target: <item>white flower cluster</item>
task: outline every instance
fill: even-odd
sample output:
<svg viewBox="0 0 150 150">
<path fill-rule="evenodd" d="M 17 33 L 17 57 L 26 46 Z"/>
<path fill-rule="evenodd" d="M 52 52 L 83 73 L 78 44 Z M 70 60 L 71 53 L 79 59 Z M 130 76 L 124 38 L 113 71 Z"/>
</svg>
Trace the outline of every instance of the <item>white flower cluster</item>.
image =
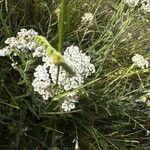
<svg viewBox="0 0 150 150">
<path fill-rule="evenodd" d="M 149 66 L 149 62 L 142 57 L 144 56 L 137 54 L 135 54 L 132 58 L 132 60 L 134 64 L 135 65 L 143 69 L 146 68 L 150 67 Z"/>
<path fill-rule="evenodd" d="M 67 64 L 72 68 L 75 73 L 75 75 L 74 76 L 70 76 L 62 67 L 60 67 L 58 79 L 58 81 L 57 82 L 58 65 L 57 67 L 54 63 L 53 65 L 51 58 L 45 54 L 46 55 L 40 55 L 42 56 L 42 60 L 44 63 L 42 67 L 41 65 L 37 68 L 44 68 L 45 71 L 42 71 L 38 69 L 34 70 L 36 71 L 34 75 L 35 79 L 34 79 L 32 84 L 35 90 L 36 91 L 41 95 L 42 95 L 45 100 L 46 100 L 50 97 L 53 96 L 53 91 L 48 91 L 48 87 L 50 83 L 50 78 L 51 79 L 51 83 L 58 84 L 59 86 L 60 91 L 66 91 L 77 88 L 78 87 L 84 83 L 86 78 L 95 72 L 95 68 L 93 64 L 90 63 L 90 56 L 88 56 L 84 53 L 76 46 L 74 46 L 72 45 L 65 50 L 64 55 L 64 59 Z M 76 98 L 73 94 L 73 98 L 72 96 L 66 97 L 65 101 L 62 104 L 62 109 L 65 111 L 69 111 L 75 108 L 75 104 L 77 101 L 77 96 Z M 37 83 L 42 83 L 42 81 L 44 85 L 42 86 Z M 45 75 L 42 73 L 45 72 Z M 41 75 L 39 75 L 40 73 L 41 71 Z M 49 77 L 48 76 L 47 74 L 49 74 Z M 48 81 L 47 78 L 49 78 L 49 79 Z M 43 92 L 46 92 L 46 95 L 45 93 Z M 37 75 L 38 73 L 38 77 Z M 39 87 L 40 85 L 40 89 Z"/>
<path fill-rule="evenodd" d="M 17 33 L 17 37 L 11 37 L 6 39 L 5 44 L 9 45 L 7 46 L 1 50 L 0 51 L 0 56 L 4 56 L 3 57 L 8 55 L 8 56 L 12 54 L 14 55 L 18 55 L 15 52 L 15 50 L 19 50 L 23 52 L 23 51 L 28 50 L 33 50 L 38 46 L 32 39 L 32 38 L 39 33 L 36 32 L 32 29 L 28 30 L 24 29 L 21 29 L 20 32 Z"/>
<path fill-rule="evenodd" d="M 150 0 L 144 0 L 140 3 L 142 3 L 142 6 L 141 6 L 145 13 L 146 12 L 150 12 Z"/>
<path fill-rule="evenodd" d="M 48 98 L 52 97 L 59 91 L 60 92 L 71 90 L 76 88 L 80 86 L 84 83 L 86 78 L 95 72 L 95 68 L 93 64 L 90 63 L 90 56 L 88 56 L 80 50 L 77 46 L 73 46 L 73 45 L 67 48 L 64 53 L 64 59 L 65 63 L 70 66 L 75 73 L 75 76 L 70 76 L 61 66 L 59 71 L 58 82 L 57 79 L 58 68 L 59 67 L 54 64 L 53 64 L 51 59 L 43 49 L 43 48 L 36 43 L 33 39 L 34 35 L 35 36 L 39 34 L 32 29 L 28 30 L 24 29 L 22 29 L 17 33 L 17 37 L 12 37 L 7 39 L 5 42 L 8 46 L 7 46 L 1 50 L 0 51 L 0 56 L 9 56 L 12 61 L 12 66 L 14 69 L 18 67 L 17 66 L 18 62 L 14 61 L 13 62 L 12 56 L 16 56 L 17 55 L 16 50 L 21 53 L 28 52 L 32 53 L 33 58 L 34 57 L 41 57 L 43 64 L 40 65 L 36 67 L 34 75 L 34 79 L 32 83 L 33 88 L 34 86 L 34 91 L 38 92 L 43 98 L 44 100 L 48 100 Z M 66 96 L 64 101 L 61 106 L 61 108 L 65 111 L 69 111 L 75 108 L 75 103 L 77 103 L 77 92 L 75 95 L 67 96 Z M 50 87 L 57 83 L 58 85 L 58 91 L 53 90 L 55 89 L 50 89 Z M 91 22 L 93 18 L 89 12 L 89 17 L 87 13 L 84 17 L 89 19 Z"/>
<path fill-rule="evenodd" d="M 41 96 L 42 94 L 42 96 L 44 100 L 49 100 L 47 99 L 53 95 L 50 94 L 52 93 L 48 91 L 48 86 L 50 86 L 50 82 L 51 83 L 49 75 L 47 69 L 45 65 L 41 66 L 43 65 L 38 65 L 36 69 L 35 70 L 34 76 L 35 78 L 32 83 L 33 87 L 34 87 L 34 91 L 38 92 Z"/>
<path fill-rule="evenodd" d="M 43 50 L 42 46 L 38 46 L 40 47 L 35 48 L 33 54 L 32 53 L 33 57 L 40 57 L 45 56 L 44 50 Z"/>
<path fill-rule="evenodd" d="M 144 94 L 135 101 L 137 102 L 141 102 L 146 104 L 148 108 L 149 106 L 150 108 L 150 90 L 146 90 L 148 91 L 143 91 L 146 93 Z"/>
<path fill-rule="evenodd" d="M 74 89 L 78 87 L 82 84 L 83 84 L 85 79 L 90 75 L 95 72 L 95 68 L 93 64 L 90 63 L 90 56 L 86 56 L 86 54 L 79 50 L 80 49 L 76 46 L 74 46 L 72 45 L 65 50 L 64 55 L 64 59 L 67 64 L 72 68 L 75 73 L 75 75 L 71 77 L 70 76 L 61 66 L 60 68 L 58 80 L 58 84 L 63 87 L 65 91 L 72 89 Z M 49 74 L 50 72 L 53 83 L 56 83 L 57 77 L 57 71 L 58 69 L 56 65 L 52 64 L 50 58 L 48 57 L 46 57 L 43 61 L 48 64 L 50 65 Z"/>
<path fill-rule="evenodd" d="M 75 109 L 75 104 L 77 101 L 78 100 L 70 99 L 67 98 L 67 99 L 63 101 L 61 108 L 65 111 L 67 112 L 68 111 L 72 111 L 70 110 Z"/>
<path fill-rule="evenodd" d="M 89 13 L 84 13 L 84 17 L 83 15 L 82 18 L 81 22 L 83 23 L 87 23 L 92 24 L 93 23 L 94 15 L 92 13 L 88 12 Z"/>
<path fill-rule="evenodd" d="M 8 46 L 4 47 L 1 51 L 0 49 L 0 56 L 4 57 L 5 56 L 10 55 L 12 53 L 13 49 L 12 49 Z"/>
<path fill-rule="evenodd" d="M 128 4 L 130 7 L 134 7 L 138 5 L 139 4 L 139 0 L 124 0 L 124 3 Z"/>
<path fill-rule="evenodd" d="M 61 106 L 62 109 L 67 112 L 68 111 L 72 111 L 70 110 L 75 109 L 75 103 L 78 103 L 76 93 L 72 94 L 74 95 L 69 95 L 63 102 Z"/>
<path fill-rule="evenodd" d="M 139 4 L 141 4 L 141 8 L 145 11 L 143 12 L 150 12 L 150 0 L 141 0 L 143 1 L 137 0 L 124 0 L 124 3 L 128 4 L 130 7 L 135 7 Z"/>
</svg>

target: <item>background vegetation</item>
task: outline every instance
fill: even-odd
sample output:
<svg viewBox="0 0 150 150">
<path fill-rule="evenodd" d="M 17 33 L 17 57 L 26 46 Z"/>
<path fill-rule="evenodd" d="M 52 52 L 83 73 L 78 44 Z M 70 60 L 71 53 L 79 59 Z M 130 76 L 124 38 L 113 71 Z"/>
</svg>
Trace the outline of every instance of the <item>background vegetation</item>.
<svg viewBox="0 0 150 150">
<path fill-rule="evenodd" d="M 65 26 L 64 48 L 73 44 L 78 46 L 85 52 L 92 57 L 92 61 L 96 67 L 96 73 L 85 83 L 84 92 L 79 101 L 80 105 L 78 109 L 72 113 L 67 113 L 57 112 L 48 107 L 45 110 L 45 104 L 40 102 L 32 95 L 24 84 L 21 84 L 23 80 L 20 76 L 11 66 L 11 61 L 7 58 L 0 57 L 0 149 L 5 150 L 42 150 L 68 150 L 75 149 L 75 144 L 74 139 L 78 140 L 80 149 L 85 150 L 150 150 L 150 108 L 146 103 L 136 102 L 140 97 L 146 95 L 150 89 L 150 81 L 149 70 L 136 68 L 130 72 L 129 69 L 132 64 L 131 58 L 137 53 L 142 55 L 150 61 L 150 17 L 149 13 L 144 13 L 139 7 L 131 8 L 124 4 L 119 0 L 71 0 L 67 2 L 67 10 Z M 58 17 L 56 11 L 59 6 L 59 1 L 55 0 L 9 0 L 7 2 L 3 0 L 0 3 L 0 49 L 4 46 L 4 42 L 8 37 L 15 36 L 18 31 L 22 28 L 32 28 L 48 39 L 52 43 L 54 47 L 57 47 L 58 37 Z M 94 21 L 91 26 L 81 23 L 81 17 L 87 12 L 91 12 L 94 16 Z M 34 72 L 29 72 L 30 77 Z M 150 99 L 147 95 L 147 103 Z"/>
</svg>

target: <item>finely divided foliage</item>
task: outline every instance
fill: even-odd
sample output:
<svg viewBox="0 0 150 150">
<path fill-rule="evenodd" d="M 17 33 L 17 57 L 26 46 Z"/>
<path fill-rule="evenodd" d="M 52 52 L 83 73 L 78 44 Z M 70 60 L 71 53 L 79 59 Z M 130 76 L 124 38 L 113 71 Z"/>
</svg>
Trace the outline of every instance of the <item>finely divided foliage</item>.
<svg viewBox="0 0 150 150">
<path fill-rule="evenodd" d="M 0 0 L 0 26 L 1 24 L 0 68 L 0 149 L 5 150 L 5 149 L 28 150 L 32 149 L 41 150 L 112 150 L 150 150 L 150 42 L 150 0 L 117 0 L 113 1 L 105 0 L 73 0 L 69 1 L 63 0 L 58 1 L 40 0 L 28 0 L 14 1 Z"/>
</svg>

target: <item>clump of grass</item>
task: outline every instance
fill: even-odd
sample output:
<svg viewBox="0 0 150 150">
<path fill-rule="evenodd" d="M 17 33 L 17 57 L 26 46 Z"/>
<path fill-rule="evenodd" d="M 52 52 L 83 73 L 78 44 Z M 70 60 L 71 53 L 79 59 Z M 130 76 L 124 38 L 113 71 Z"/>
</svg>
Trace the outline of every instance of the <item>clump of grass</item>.
<svg viewBox="0 0 150 150">
<path fill-rule="evenodd" d="M 150 109 L 145 102 L 137 101 L 142 96 L 146 95 L 150 89 L 149 68 L 142 69 L 134 67 L 132 69 L 132 56 L 137 53 L 143 55 L 149 62 L 149 50 L 150 46 L 149 33 L 149 15 L 141 10 L 138 6 L 131 8 L 119 1 L 102 1 L 97 0 L 93 1 L 86 0 L 78 1 L 74 0 L 67 3 L 66 11 L 65 32 L 63 36 L 63 46 L 60 41 L 59 50 L 72 44 L 78 45 L 87 53 L 91 56 L 93 62 L 96 67 L 96 73 L 88 79 L 85 84 L 78 88 L 80 90 L 79 109 L 69 112 L 56 111 L 57 109 L 56 104 L 49 101 L 45 107 L 45 102 L 41 101 L 41 97 L 34 93 L 31 83 L 31 79 L 33 79 L 33 69 L 38 62 L 34 60 L 29 66 L 29 71 L 27 72 L 20 68 L 20 73 L 12 69 L 10 60 L 6 58 L 0 58 L 0 91 L 1 95 L 0 102 L 0 128 L 1 132 L 0 137 L 0 149 L 75 149 L 75 144 L 79 144 L 80 149 L 106 150 L 113 149 L 149 149 L 150 144 L 149 135 L 150 130 L 149 123 Z M 59 33 L 58 28 L 58 24 L 59 20 L 55 10 L 60 7 L 59 1 L 50 2 L 45 0 L 33 1 L 24 0 L 22 1 L 13 1 L 7 3 L 8 11 L 6 11 L 4 1 L 0 3 L 1 7 L 0 13 L 1 37 L 1 48 L 3 47 L 3 43 L 6 38 L 14 35 L 21 28 L 32 28 L 38 31 L 57 47 Z M 82 23 L 82 16 L 89 11 L 94 16 L 92 24 Z M 27 62 L 32 57 L 23 55 L 24 62 Z M 64 94 L 53 97 L 57 102 Z M 150 97 L 146 96 L 146 103 Z"/>
</svg>

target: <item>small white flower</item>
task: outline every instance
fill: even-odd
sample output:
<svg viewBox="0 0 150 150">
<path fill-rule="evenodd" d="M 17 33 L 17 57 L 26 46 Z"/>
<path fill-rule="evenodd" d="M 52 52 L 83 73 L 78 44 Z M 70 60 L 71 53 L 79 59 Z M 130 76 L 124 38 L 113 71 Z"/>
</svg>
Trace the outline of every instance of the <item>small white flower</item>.
<svg viewBox="0 0 150 150">
<path fill-rule="evenodd" d="M 146 96 L 141 96 L 140 99 L 141 102 L 146 103 L 146 98 L 147 100 Z"/>
<path fill-rule="evenodd" d="M 134 64 L 135 65 L 143 69 L 146 68 L 150 67 L 149 66 L 149 62 L 143 58 L 143 56 L 138 54 L 134 54 L 136 55 L 132 57 L 132 60 Z"/>
<path fill-rule="evenodd" d="M 60 8 L 59 7 L 55 9 L 54 13 L 57 15 L 58 19 L 60 18 Z"/>
<path fill-rule="evenodd" d="M 150 107 L 150 98 L 149 100 L 150 96 L 150 90 L 148 90 L 144 91 L 144 94 L 137 99 L 136 102 L 140 102 L 143 103 L 147 105 L 147 107 Z"/>
<path fill-rule="evenodd" d="M 128 4 L 130 7 L 134 7 L 138 5 L 139 4 L 139 0 L 124 0 L 124 3 Z"/>
<path fill-rule="evenodd" d="M 33 36 L 38 35 L 38 33 L 32 29 L 29 30 L 25 29 L 21 29 L 20 32 L 17 33 L 19 37 L 21 37 L 25 39 L 28 39 L 32 37 Z"/>
<path fill-rule="evenodd" d="M 14 48 L 16 50 L 23 51 L 21 52 L 28 50 L 32 51 L 37 50 L 35 49 L 39 46 L 38 45 L 34 40 L 33 42 L 33 37 L 39 33 L 36 32 L 32 29 L 29 30 L 25 29 L 21 29 L 20 32 L 17 33 L 18 36 L 16 37 L 12 37 L 8 38 L 5 40 L 5 44 L 9 45 L 7 46 L 0 51 L 0 56 L 7 56 L 7 55 L 9 56 L 10 54 L 14 55 L 18 54 L 14 52 Z M 40 55 L 39 53 L 38 55 Z"/>
<path fill-rule="evenodd" d="M 75 104 L 79 102 L 78 101 L 77 98 L 78 100 L 77 92 L 72 92 L 70 93 L 66 96 L 64 101 L 63 102 L 61 106 L 62 109 L 67 112 L 67 111 L 71 111 L 71 110 L 75 109 Z"/>
<path fill-rule="evenodd" d="M 0 49 L 0 56 L 2 56 L 3 57 L 11 54 L 13 50 L 8 46 L 4 47 L 1 51 Z"/>
<path fill-rule="evenodd" d="M 44 56 L 44 51 L 42 47 L 43 46 L 40 46 L 36 48 L 35 49 L 32 55 L 34 56 L 32 57 L 40 57 Z"/>
<path fill-rule="evenodd" d="M 33 88 L 34 86 L 34 91 L 38 92 L 41 96 L 42 94 L 43 99 L 46 100 L 50 97 L 52 96 L 52 93 L 50 91 L 49 92 L 47 88 L 50 86 L 51 82 L 48 72 L 47 73 L 47 69 L 44 64 L 43 66 L 41 65 L 39 65 L 35 70 L 34 76 L 35 78 L 32 83 Z"/>
<path fill-rule="evenodd" d="M 15 63 L 11 63 L 11 65 L 14 69 L 18 69 L 17 68 L 18 63 L 16 61 Z"/>
<path fill-rule="evenodd" d="M 85 3 L 81 6 L 84 7 L 88 6 L 89 8 L 89 4 L 87 3 Z"/>
<path fill-rule="evenodd" d="M 81 20 L 82 23 L 86 22 L 90 24 L 92 24 L 94 17 L 92 13 L 88 12 L 89 13 L 84 13 L 84 16 L 82 16 L 82 22 Z"/>
<path fill-rule="evenodd" d="M 74 98 L 76 97 L 73 96 L 70 96 L 66 97 L 66 98 L 63 102 L 61 106 L 62 109 L 67 112 L 67 111 L 71 111 L 71 110 L 75 109 L 75 103 L 79 102 Z"/>
<path fill-rule="evenodd" d="M 141 2 L 142 4 L 141 8 L 145 11 L 143 12 L 150 12 L 150 0 L 144 0 Z"/>
<path fill-rule="evenodd" d="M 4 43 L 7 44 L 13 43 L 15 41 L 15 37 L 10 37 L 12 38 L 7 38 Z"/>
<path fill-rule="evenodd" d="M 36 42 L 32 41 L 30 42 L 28 42 L 26 46 L 27 48 L 27 49 L 31 50 L 35 50 L 37 46 Z"/>
</svg>

